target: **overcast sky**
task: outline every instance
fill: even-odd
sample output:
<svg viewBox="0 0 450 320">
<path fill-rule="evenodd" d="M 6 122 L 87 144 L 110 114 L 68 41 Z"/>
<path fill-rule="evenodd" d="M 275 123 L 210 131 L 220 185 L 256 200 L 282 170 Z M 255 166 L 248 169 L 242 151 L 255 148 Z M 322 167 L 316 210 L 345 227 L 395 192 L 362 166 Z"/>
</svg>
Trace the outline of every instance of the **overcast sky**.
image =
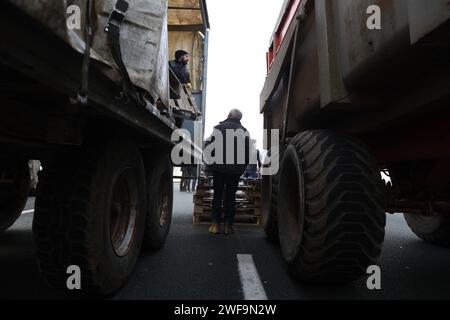
<svg viewBox="0 0 450 320">
<path fill-rule="evenodd" d="M 260 104 L 259 98 L 263 87 L 266 75 L 266 62 L 265 57 L 274 28 L 284 0 L 207 0 L 211 26 L 209 49 L 208 77 L 206 123 L 206 137 L 212 133 L 213 127 L 221 121 L 225 120 L 228 113 L 232 108 L 239 108 L 244 113 L 243 124 L 249 131 L 252 137 L 258 140 L 258 147 L 262 149 L 263 121 L 263 116 L 259 114 Z"/>
</svg>

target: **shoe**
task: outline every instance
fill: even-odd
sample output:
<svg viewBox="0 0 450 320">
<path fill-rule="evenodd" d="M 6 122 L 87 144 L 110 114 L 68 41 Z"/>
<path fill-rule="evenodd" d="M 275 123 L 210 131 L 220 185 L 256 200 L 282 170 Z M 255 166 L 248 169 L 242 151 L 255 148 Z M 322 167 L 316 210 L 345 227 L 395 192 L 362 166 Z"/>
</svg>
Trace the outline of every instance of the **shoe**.
<svg viewBox="0 0 450 320">
<path fill-rule="evenodd" d="M 225 225 L 225 232 L 224 230 L 225 235 L 231 235 L 235 233 L 233 226 L 233 224 L 227 223 Z"/>
<path fill-rule="evenodd" d="M 220 233 L 220 229 L 219 224 L 215 223 L 214 223 L 210 226 L 209 231 L 209 233 L 215 235 L 219 234 Z"/>
</svg>

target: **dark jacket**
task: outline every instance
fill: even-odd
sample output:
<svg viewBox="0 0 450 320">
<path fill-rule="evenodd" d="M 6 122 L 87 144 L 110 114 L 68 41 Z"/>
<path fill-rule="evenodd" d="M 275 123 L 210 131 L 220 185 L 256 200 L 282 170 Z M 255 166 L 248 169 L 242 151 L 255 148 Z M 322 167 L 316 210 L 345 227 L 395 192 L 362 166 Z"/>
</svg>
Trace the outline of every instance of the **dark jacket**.
<svg viewBox="0 0 450 320">
<path fill-rule="evenodd" d="M 247 129 L 243 127 L 240 120 L 229 119 L 222 122 L 214 128 L 222 134 L 223 138 L 223 156 L 222 163 L 214 163 L 208 165 L 208 169 L 215 172 L 223 173 L 233 175 L 237 175 L 241 176 L 244 172 L 246 168 L 250 161 L 250 137 Z M 233 141 L 227 141 L 227 136 L 226 134 L 227 130 L 232 130 L 238 135 L 239 131 L 237 132 L 235 131 L 240 129 L 244 136 L 240 135 L 239 134 L 239 138 L 245 139 L 245 150 L 239 150 L 239 152 L 244 152 L 244 163 L 239 163 L 238 150 L 238 138 L 235 137 L 234 146 L 234 159 L 233 163 L 226 163 L 226 159 L 227 155 L 226 149 L 227 143 L 233 143 Z M 210 145 L 214 140 L 214 138 L 209 138 L 206 142 L 205 146 Z M 212 155 L 214 156 L 217 154 L 213 153 Z"/>
<path fill-rule="evenodd" d="M 177 77 L 179 81 L 183 84 L 186 84 L 191 83 L 190 75 L 188 66 L 176 60 L 173 60 L 169 62 L 170 67 L 173 71 Z"/>
</svg>

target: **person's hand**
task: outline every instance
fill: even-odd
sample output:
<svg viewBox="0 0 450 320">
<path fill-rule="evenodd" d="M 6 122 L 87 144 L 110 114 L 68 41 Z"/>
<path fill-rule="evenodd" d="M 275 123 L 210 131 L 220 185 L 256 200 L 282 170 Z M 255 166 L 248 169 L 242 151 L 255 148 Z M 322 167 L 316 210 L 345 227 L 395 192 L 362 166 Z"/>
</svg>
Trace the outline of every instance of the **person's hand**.
<svg viewBox="0 0 450 320">
<path fill-rule="evenodd" d="M 189 90 L 192 90 L 192 84 L 191 83 L 187 83 L 186 86 Z"/>
</svg>

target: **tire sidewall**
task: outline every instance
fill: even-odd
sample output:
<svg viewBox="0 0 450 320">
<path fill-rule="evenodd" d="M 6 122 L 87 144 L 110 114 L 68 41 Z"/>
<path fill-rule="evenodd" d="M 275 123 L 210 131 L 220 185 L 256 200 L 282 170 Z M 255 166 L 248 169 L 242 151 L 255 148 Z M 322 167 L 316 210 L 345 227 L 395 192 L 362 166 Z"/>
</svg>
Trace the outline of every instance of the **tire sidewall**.
<svg viewBox="0 0 450 320">
<path fill-rule="evenodd" d="M 270 223 L 270 219 L 272 204 L 272 180 L 273 182 L 272 176 L 268 176 L 266 175 L 262 177 L 262 192 L 261 197 L 262 201 L 261 206 L 262 220 L 262 224 L 265 230 L 267 228 L 269 223 Z"/>
<path fill-rule="evenodd" d="M 10 162 L 5 165 L 14 169 L 17 179 L 13 186 L 13 192 L 11 198 L 9 198 L 6 205 L 0 204 L 3 207 L 0 207 L 0 233 L 6 230 L 13 225 L 20 216 L 22 212 L 26 205 L 28 199 L 30 188 L 31 181 L 29 169 L 28 165 L 28 161 L 22 161 L 14 162 Z"/>
<path fill-rule="evenodd" d="M 169 157 L 161 157 L 153 161 L 146 161 L 147 167 L 147 205 L 145 239 L 145 247 L 151 250 L 160 250 L 164 245 L 171 227 L 173 206 L 173 174 L 172 172 L 173 168 Z M 165 224 L 161 227 L 160 220 L 160 199 L 160 194 L 161 188 L 165 188 L 165 191 L 168 197 L 168 203 L 167 214 Z M 153 162 L 153 166 L 149 164 Z"/>
<path fill-rule="evenodd" d="M 304 220 L 305 210 L 305 199 L 303 175 L 301 161 L 294 145 L 289 145 L 284 154 L 280 171 L 280 176 L 278 198 L 278 225 L 280 244 L 283 257 L 287 263 L 292 263 L 296 261 L 299 256 L 303 237 Z M 298 187 L 298 205 L 299 209 L 297 213 L 298 227 L 294 233 L 292 229 L 289 216 L 288 195 L 291 191 L 286 182 L 288 181 L 288 177 L 292 177 L 292 174 L 296 174 Z"/>
<path fill-rule="evenodd" d="M 100 276 L 96 278 L 99 282 L 98 287 L 105 291 L 101 293 L 109 293 L 117 291 L 126 280 L 132 272 L 135 266 L 141 250 L 144 231 L 146 202 L 145 189 L 145 173 L 142 159 L 138 149 L 131 142 L 117 142 L 120 146 L 104 150 L 104 158 L 98 162 L 97 179 L 94 181 L 100 181 L 100 185 L 94 186 L 95 190 L 92 199 L 95 203 L 91 208 L 94 222 L 90 227 L 99 229 L 91 230 L 89 234 L 99 236 L 92 239 L 94 253 L 91 255 L 100 259 L 94 269 Z M 129 188 L 136 191 L 135 196 L 137 200 L 134 237 L 132 245 L 128 253 L 124 256 L 118 256 L 113 247 L 111 237 L 111 201 L 115 183 L 124 170 L 131 170 L 133 184 L 135 185 Z M 108 190 L 103 193 L 102 190 Z"/>
<path fill-rule="evenodd" d="M 423 215 L 417 214 L 403 214 L 408 224 L 414 232 L 421 235 L 426 236 L 432 235 L 439 231 L 445 223 L 445 220 L 443 214 L 437 214 L 433 216 L 428 217 Z"/>
</svg>

